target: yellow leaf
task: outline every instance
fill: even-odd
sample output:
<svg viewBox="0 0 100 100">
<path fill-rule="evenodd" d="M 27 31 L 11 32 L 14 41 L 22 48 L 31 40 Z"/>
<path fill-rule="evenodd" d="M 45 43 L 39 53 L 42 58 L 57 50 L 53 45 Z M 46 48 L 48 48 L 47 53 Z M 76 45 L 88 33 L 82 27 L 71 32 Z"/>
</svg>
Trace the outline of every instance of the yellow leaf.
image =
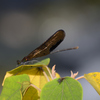
<svg viewBox="0 0 100 100">
<path fill-rule="evenodd" d="M 8 77 L 15 75 L 27 74 L 28 75 L 30 79 L 30 83 L 34 84 L 34 85 L 40 89 L 42 89 L 44 85 L 48 82 L 48 80 L 49 78 L 50 82 L 52 80 L 50 75 L 46 67 L 48 67 L 46 65 L 39 63 L 38 64 L 28 65 L 22 65 L 12 70 L 7 72 L 4 78 L 3 82 L 4 84 L 5 79 Z M 40 96 L 40 91 L 38 91 L 38 96 Z M 58 74 L 55 75 L 58 77 L 60 77 L 60 75 Z M 46 73 L 47 77 L 44 75 L 44 71 Z M 48 79 L 46 78 L 48 77 Z"/>
<path fill-rule="evenodd" d="M 38 96 L 38 92 L 37 91 L 34 87 L 30 86 L 30 82 L 26 81 L 22 83 L 21 92 L 22 100 L 37 100 L 41 97 Z"/>
<path fill-rule="evenodd" d="M 92 72 L 94 73 L 84 74 L 84 78 L 91 84 L 98 93 L 100 96 L 100 72 Z"/>
<path fill-rule="evenodd" d="M 39 100 L 40 97 L 38 96 L 36 92 L 37 92 L 36 89 L 35 90 L 32 86 L 30 87 L 29 87 L 22 99 L 23 100 Z"/>
</svg>

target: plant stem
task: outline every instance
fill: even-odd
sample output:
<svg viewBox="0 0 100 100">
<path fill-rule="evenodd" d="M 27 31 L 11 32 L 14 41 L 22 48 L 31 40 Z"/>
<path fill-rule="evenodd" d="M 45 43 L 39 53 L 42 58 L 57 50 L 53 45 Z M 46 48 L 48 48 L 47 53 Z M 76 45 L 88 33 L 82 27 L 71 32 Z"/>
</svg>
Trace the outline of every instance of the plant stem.
<svg viewBox="0 0 100 100">
<path fill-rule="evenodd" d="M 40 89 L 36 86 L 34 84 L 30 84 L 30 86 L 34 87 L 36 89 L 41 92 L 41 89 Z"/>
<path fill-rule="evenodd" d="M 75 79 L 78 80 L 84 78 L 84 76 L 81 76 L 79 77 Z"/>
</svg>

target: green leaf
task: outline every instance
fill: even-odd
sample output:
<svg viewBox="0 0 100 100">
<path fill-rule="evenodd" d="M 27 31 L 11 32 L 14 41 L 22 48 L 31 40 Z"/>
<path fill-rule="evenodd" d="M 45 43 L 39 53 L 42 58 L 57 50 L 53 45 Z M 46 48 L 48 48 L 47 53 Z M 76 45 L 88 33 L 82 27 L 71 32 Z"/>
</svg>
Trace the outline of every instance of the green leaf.
<svg viewBox="0 0 100 100">
<path fill-rule="evenodd" d="M 70 77 L 67 77 L 63 78 L 58 78 L 54 80 L 47 83 L 43 88 L 41 92 L 40 100 L 82 100 L 83 94 L 83 92 L 82 87 L 80 83 L 74 79 Z"/>
<path fill-rule="evenodd" d="M 47 58 L 39 62 L 34 64 L 35 65 L 48 65 L 50 62 L 50 58 Z"/>
<path fill-rule="evenodd" d="M 2 92 L 0 96 L 0 100 L 21 100 L 21 94 L 20 89 L 22 85 L 20 84 L 25 81 L 30 81 L 29 76 L 25 74 L 22 75 L 19 75 L 6 78 L 4 84 Z"/>
</svg>

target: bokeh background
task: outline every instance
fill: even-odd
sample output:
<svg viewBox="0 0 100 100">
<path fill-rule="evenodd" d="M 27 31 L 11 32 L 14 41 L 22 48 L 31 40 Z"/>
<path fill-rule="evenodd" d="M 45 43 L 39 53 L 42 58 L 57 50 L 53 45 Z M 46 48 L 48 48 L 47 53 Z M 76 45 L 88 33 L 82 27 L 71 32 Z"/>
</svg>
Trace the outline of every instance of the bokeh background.
<svg viewBox="0 0 100 100">
<path fill-rule="evenodd" d="M 58 50 L 71 47 L 78 46 L 79 46 L 79 49 L 77 50 L 68 51 L 54 54 L 39 58 L 39 60 L 49 57 L 51 58 L 51 61 L 49 67 L 52 67 L 55 63 L 56 65 L 56 71 L 63 77 L 69 75 L 71 70 L 74 72 L 79 72 L 79 73 L 78 77 L 86 73 L 93 72 L 100 72 L 100 1 L 98 0 L 9 0 L 1 0 L 0 3 L 0 91 L 2 90 L 1 83 L 2 85 L 3 78 L 6 72 L 16 67 L 16 60 L 20 60 L 41 44 L 46 40 L 55 32 L 60 29 L 61 29 L 65 30 L 66 34 L 66 36 L 64 40 L 58 48 L 55 48 Z M 80 79 L 82 80 L 79 80 L 83 87 L 83 100 L 100 100 L 100 97 L 94 89 L 85 79 Z"/>
</svg>

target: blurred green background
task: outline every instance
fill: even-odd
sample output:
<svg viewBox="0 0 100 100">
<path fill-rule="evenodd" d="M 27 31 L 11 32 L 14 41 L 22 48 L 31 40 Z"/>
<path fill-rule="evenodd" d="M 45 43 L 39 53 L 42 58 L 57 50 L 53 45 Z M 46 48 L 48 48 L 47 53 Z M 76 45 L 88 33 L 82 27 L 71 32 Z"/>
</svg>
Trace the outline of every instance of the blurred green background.
<svg viewBox="0 0 100 100">
<path fill-rule="evenodd" d="M 78 46 L 79 46 L 79 50 L 68 51 L 54 54 L 43 57 L 38 59 L 39 60 L 49 57 L 51 58 L 51 61 L 49 67 L 52 67 L 55 63 L 56 65 L 56 71 L 63 77 L 69 75 L 71 70 L 74 72 L 79 72 L 79 76 L 83 75 L 84 73 L 95 72 L 100 72 L 100 1 L 98 0 L 1 0 L 0 3 L 0 92 L 2 89 L 1 85 L 3 80 L 3 79 L 6 72 L 16 67 L 16 60 L 20 60 L 41 44 L 46 40 L 55 32 L 60 29 L 61 29 L 65 30 L 66 34 L 64 41 L 60 44 L 58 48 L 55 48 L 58 50 L 71 47 Z M 80 80 L 80 81 L 83 87 L 83 100 L 100 100 L 100 98 L 96 91 L 93 88 L 85 79 Z"/>
</svg>

